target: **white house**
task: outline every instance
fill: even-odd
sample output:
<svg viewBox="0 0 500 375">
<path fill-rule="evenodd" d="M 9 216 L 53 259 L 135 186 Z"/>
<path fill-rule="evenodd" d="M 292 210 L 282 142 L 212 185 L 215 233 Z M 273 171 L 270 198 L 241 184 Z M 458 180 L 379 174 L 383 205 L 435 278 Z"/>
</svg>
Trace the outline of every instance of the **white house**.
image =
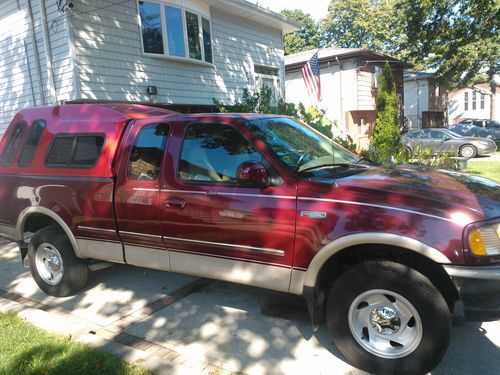
<svg viewBox="0 0 500 375">
<path fill-rule="evenodd" d="M 376 116 L 377 75 L 387 61 L 390 65 L 395 79 L 400 107 L 402 114 L 403 92 L 403 81 L 402 77 L 403 63 L 389 56 L 370 50 L 362 48 L 325 48 L 318 51 L 321 85 L 321 95 L 322 99 L 318 106 L 325 109 L 328 116 L 346 130 L 357 144 L 359 148 L 367 148 L 373 128 Z M 291 55 L 285 57 L 286 77 L 286 100 L 296 103 L 303 103 L 306 107 L 316 104 L 309 95 L 301 71 L 302 67 L 308 62 L 316 51 L 308 51 Z"/>
<path fill-rule="evenodd" d="M 448 111 L 449 115 L 450 123 L 457 123 L 464 119 L 490 119 L 491 115 L 491 99 L 492 95 L 490 85 L 489 83 L 481 83 L 468 88 L 457 90 L 449 93 Z M 500 120 L 500 86 L 497 86 L 496 93 L 496 116 L 492 120 Z"/>
<path fill-rule="evenodd" d="M 151 102 L 184 106 L 210 106 L 215 98 L 228 104 L 234 103 L 241 95 L 244 88 L 252 90 L 265 83 L 272 86 L 277 96 L 284 93 L 284 64 L 283 35 L 298 29 L 299 25 L 280 15 L 243 0 L 152 0 L 148 1 L 128 0 L 0 0 L 0 135 L 14 114 L 19 108 L 83 100 Z M 58 9 L 70 3 L 71 8 Z"/>
<path fill-rule="evenodd" d="M 437 81 L 432 73 L 422 72 L 411 72 L 409 71 L 404 73 L 404 113 L 409 128 L 422 128 L 442 126 L 446 121 L 446 112 L 447 89 Z"/>
</svg>

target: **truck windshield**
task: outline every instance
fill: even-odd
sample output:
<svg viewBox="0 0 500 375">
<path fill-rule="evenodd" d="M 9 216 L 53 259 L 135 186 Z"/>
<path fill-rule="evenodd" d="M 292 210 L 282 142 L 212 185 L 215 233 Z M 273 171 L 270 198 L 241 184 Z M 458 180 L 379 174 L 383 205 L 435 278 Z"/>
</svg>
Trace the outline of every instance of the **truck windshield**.
<svg viewBox="0 0 500 375">
<path fill-rule="evenodd" d="M 246 126 L 273 151 L 284 163 L 297 172 L 327 165 L 352 164 L 357 162 L 359 158 L 330 139 L 305 124 L 290 118 L 282 117 L 272 117 L 248 121 Z"/>
</svg>

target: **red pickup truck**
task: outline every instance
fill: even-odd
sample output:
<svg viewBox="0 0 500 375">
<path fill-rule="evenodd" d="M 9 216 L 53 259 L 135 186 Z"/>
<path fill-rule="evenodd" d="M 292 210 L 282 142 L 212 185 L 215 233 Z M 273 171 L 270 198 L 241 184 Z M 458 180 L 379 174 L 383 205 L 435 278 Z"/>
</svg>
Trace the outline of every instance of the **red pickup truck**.
<svg viewBox="0 0 500 375">
<path fill-rule="evenodd" d="M 462 305 L 467 319 L 500 319 L 500 186 L 492 181 L 458 173 L 403 166 L 384 168 L 361 159 L 300 122 L 284 116 L 233 114 L 214 115 L 210 114 L 185 115 L 153 107 L 123 104 L 80 104 L 21 110 L 14 118 L 0 144 L 0 235 L 18 242 L 22 257 L 40 288 L 52 296 L 68 296 L 84 287 L 90 270 L 114 262 L 229 281 L 305 296 L 315 328 L 325 318 L 335 344 L 352 364 L 369 372 L 421 374 L 434 368 L 447 350 L 451 328 L 451 314 L 457 304 Z"/>
</svg>

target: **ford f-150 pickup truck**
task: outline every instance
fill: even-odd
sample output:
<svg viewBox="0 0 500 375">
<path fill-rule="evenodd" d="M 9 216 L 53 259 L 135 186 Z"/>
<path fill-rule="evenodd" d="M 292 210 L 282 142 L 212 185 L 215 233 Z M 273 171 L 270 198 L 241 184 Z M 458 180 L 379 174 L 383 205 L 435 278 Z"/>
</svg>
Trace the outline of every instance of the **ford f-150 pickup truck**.
<svg viewBox="0 0 500 375">
<path fill-rule="evenodd" d="M 436 367 L 449 345 L 452 309 L 461 304 L 467 320 L 500 319 L 500 188 L 492 181 L 457 173 L 406 166 L 382 167 L 364 161 L 306 125 L 285 116 L 246 114 L 183 114 L 147 106 L 113 103 L 69 105 L 24 109 L 14 117 L 0 144 L 0 235 L 18 243 L 22 257 L 40 288 L 51 296 L 69 296 L 84 287 L 90 270 L 108 263 L 120 263 L 235 282 L 305 296 L 314 327 L 325 319 L 334 342 L 350 363 L 367 371 L 382 373 L 424 373 Z"/>
</svg>

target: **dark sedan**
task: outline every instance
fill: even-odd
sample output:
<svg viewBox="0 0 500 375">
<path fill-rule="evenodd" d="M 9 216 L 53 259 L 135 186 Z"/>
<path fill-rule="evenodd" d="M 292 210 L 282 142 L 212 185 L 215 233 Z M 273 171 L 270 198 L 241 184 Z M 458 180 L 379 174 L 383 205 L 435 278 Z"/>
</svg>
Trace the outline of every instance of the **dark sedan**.
<svg viewBox="0 0 500 375">
<path fill-rule="evenodd" d="M 495 142 L 490 139 L 471 137 L 466 137 L 446 129 L 414 129 L 405 134 L 402 138 L 403 144 L 413 153 L 418 149 L 424 150 L 429 148 L 436 154 L 448 153 L 459 156 L 468 158 L 472 158 L 478 155 L 487 155 L 495 152 L 497 148 Z"/>
</svg>

